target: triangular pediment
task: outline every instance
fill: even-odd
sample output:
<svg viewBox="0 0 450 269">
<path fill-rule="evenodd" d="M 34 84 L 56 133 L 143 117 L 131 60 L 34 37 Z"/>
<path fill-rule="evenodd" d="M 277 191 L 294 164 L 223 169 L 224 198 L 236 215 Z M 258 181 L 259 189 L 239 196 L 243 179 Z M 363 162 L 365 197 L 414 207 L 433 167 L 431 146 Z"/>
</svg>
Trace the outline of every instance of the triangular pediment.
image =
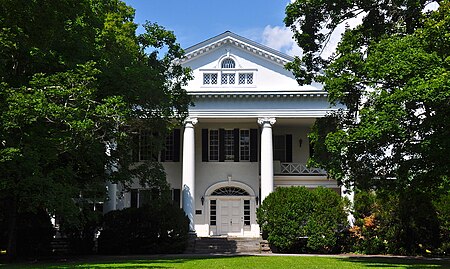
<svg viewBox="0 0 450 269">
<path fill-rule="evenodd" d="M 225 46 L 233 46 L 241 50 L 247 51 L 247 52 L 256 56 L 260 57 L 279 65 L 284 66 L 285 64 L 294 60 L 294 58 L 288 55 L 253 41 L 233 33 L 228 31 L 190 47 L 185 50 L 185 56 L 179 61 L 184 64 L 189 62 L 195 59 L 218 49 Z"/>
</svg>

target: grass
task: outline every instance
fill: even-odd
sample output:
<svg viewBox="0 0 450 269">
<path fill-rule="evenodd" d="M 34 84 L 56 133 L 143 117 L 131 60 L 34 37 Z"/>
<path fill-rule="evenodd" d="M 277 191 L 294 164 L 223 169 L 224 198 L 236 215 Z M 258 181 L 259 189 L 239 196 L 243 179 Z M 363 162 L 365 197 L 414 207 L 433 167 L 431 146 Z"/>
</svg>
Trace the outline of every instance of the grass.
<svg viewBox="0 0 450 269">
<path fill-rule="evenodd" d="M 237 268 L 241 269 L 252 268 L 262 268 L 266 269 L 277 268 L 283 268 L 294 269 L 296 268 L 309 269 L 315 268 L 346 269 L 372 268 L 371 269 L 381 268 L 385 269 L 390 268 L 400 269 L 401 268 L 413 269 L 430 268 L 450 268 L 450 260 L 437 260 L 406 258 L 380 257 L 335 257 L 301 256 L 220 256 L 198 257 L 157 257 L 144 259 L 137 257 L 99 257 L 93 256 L 83 260 L 60 261 L 41 263 L 28 263 L 0 264 L 0 268 L 51 268 L 55 269 L 60 268 L 153 268 L 181 268 L 188 269 L 192 268 L 207 269 L 221 268 L 219 269 Z"/>
</svg>

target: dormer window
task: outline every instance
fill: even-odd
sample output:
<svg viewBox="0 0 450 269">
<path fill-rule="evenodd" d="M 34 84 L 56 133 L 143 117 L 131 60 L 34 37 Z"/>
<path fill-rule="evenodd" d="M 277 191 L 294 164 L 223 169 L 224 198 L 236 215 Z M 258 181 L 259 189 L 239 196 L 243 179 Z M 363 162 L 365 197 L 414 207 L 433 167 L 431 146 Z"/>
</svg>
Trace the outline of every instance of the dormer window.
<svg viewBox="0 0 450 269">
<path fill-rule="evenodd" d="M 216 65 L 210 68 L 200 69 L 201 74 L 202 72 L 203 79 L 202 84 L 206 87 L 225 87 L 230 88 L 234 87 L 239 88 L 256 87 L 255 82 L 257 69 L 251 68 L 243 68 L 238 61 L 239 60 L 228 54 L 218 59 Z"/>
<path fill-rule="evenodd" d="M 221 64 L 221 68 L 229 69 L 230 68 L 235 68 L 235 62 L 234 60 L 230 58 L 227 58 L 223 60 Z"/>
</svg>

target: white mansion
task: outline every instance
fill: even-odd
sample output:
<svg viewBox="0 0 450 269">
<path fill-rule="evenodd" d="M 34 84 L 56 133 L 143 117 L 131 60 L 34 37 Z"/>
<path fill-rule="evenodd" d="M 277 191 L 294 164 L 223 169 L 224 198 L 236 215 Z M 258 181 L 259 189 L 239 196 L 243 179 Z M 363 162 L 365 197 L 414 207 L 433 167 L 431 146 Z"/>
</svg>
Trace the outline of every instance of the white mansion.
<svg viewBox="0 0 450 269">
<path fill-rule="evenodd" d="M 299 86 L 291 72 L 284 69 L 284 65 L 294 58 L 230 32 L 226 32 L 186 49 L 186 55 L 181 61 L 182 65 L 188 66 L 193 70 L 194 80 L 190 81 L 186 89 L 193 98 L 195 105 L 189 109 L 189 117 L 182 128 L 176 129 L 166 142 L 166 150 L 161 156 L 172 191 L 174 201 L 179 203 L 191 221 L 191 229 L 199 236 L 225 235 L 247 237 L 260 237 L 260 230 L 256 220 L 256 208 L 275 188 L 285 186 L 328 187 L 340 192 L 340 188 L 336 182 L 327 178 L 324 170 L 305 167 L 310 154 L 308 133 L 316 119 L 337 108 L 331 108 L 327 100 L 327 93 L 323 91 L 321 85 Z M 138 207 L 144 199 L 145 190 L 137 188 L 120 196 L 121 186 L 108 184 L 109 199 L 104 206 L 104 212 L 129 207 Z M 143 153 L 138 159 L 142 161 L 145 157 Z"/>
</svg>

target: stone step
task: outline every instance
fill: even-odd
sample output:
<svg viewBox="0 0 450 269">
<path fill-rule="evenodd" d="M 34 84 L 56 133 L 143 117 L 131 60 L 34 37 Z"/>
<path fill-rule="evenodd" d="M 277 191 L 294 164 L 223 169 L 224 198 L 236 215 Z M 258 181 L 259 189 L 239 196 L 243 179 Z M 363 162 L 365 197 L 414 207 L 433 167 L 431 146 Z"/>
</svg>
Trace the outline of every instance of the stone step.
<svg viewBox="0 0 450 269">
<path fill-rule="evenodd" d="M 69 253 L 69 244 L 66 238 L 54 238 L 51 242 L 50 244 L 52 249 L 52 253 L 57 254 L 65 254 Z"/>
<path fill-rule="evenodd" d="M 225 254 L 236 253 L 260 253 L 261 250 L 260 245 L 261 238 L 245 238 L 223 237 L 202 237 L 195 239 L 194 246 L 188 249 L 186 253 L 198 253 L 202 254 L 211 253 L 221 253 Z"/>
</svg>

